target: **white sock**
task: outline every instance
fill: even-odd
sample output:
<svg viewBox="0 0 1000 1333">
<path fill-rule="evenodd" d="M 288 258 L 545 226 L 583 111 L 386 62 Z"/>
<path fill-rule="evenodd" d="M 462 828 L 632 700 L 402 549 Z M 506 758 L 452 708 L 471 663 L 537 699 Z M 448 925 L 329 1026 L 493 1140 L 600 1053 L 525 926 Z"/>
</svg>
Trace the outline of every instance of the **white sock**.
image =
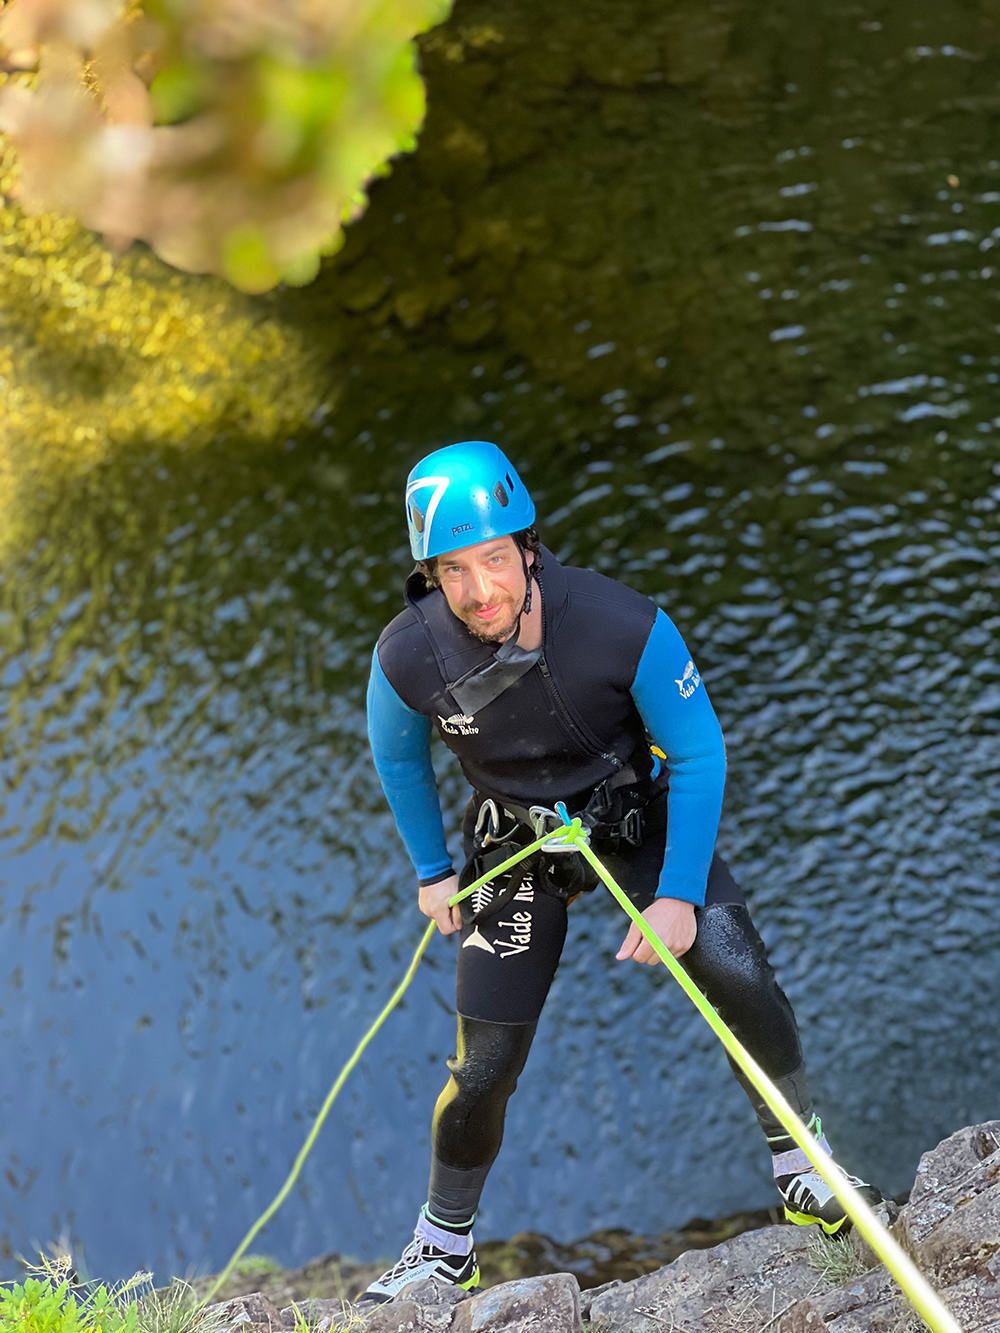
<svg viewBox="0 0 1000 1333">
<path fill-rule="evenodd" d="M 437 1226 L 427 1218 L 423 1210 L 421 1210 L 415 1232 L 417 1236 L 447 1253 L 462 1256 L 470 1254 L 473 1248 L 472 1234 L 460 1235 Z"/>
<path fill-rule="evenodd" d="M 815 1169 L 808 1155 L 801 1149 L 797 1147 L 773 1156 L 772 1161 L 773 1174 L 775 1178 L 803 1173 Z M 832 1150 L 824 1134 L 817 1141 L 817 1146 L 828 1156 L 832 1156 Z"/>
</svg>

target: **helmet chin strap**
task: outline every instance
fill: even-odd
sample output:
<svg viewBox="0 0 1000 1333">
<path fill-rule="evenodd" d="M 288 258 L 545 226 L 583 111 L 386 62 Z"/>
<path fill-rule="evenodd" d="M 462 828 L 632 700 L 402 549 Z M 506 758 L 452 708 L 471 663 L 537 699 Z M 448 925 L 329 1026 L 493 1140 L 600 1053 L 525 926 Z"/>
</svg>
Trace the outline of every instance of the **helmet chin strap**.
<svg viewBox="0 0 1000 1333">
<path fill-rule="evenodd" d="M 522 609 L 519 615 L 525 615 L 530 614 L 532 607 L 532 581 L 534 573 L 534 569 L 533 565 L 529 567 L 527 563 L 525 549 L 519 546 L 521 556 L 522 566 L 526 584 L 526 591 Z"/>
<path fill-rule="evenodd" d="M 512 633 L 500 646 L 498 650 L 498 656 L 506 648 L 517 645 L 520 629 L 522 616 L 530 614 L 532 607 L 532 580 L 534 576 L 534 566 L 529 566 L 526 559 L 525 549 L 519 545 L 523 571 L 526 584 L 526 591 L 522 606 L 515 621 Z"/>
</svg>

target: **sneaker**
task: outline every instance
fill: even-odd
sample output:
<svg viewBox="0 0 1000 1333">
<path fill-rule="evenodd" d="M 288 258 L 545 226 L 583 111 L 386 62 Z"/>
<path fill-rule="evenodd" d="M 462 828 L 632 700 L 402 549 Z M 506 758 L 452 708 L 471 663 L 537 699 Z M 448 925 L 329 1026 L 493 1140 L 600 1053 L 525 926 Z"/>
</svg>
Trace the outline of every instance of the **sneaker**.
<svg viewBox="0 0 1000 1333">
<path fill-rule="evenodd" d="M 832 1236 L 847 1232 L 851 1227 L 850 1219 L 826 1182 L 818 1172 L 811 1170 L 778 1177 L 775 1182 L 784 1205 L 784 1215 L 787 1220 L 798 1225 L 818 1224 L 827 1235 Z M 847 1181 L 858 1190 L 861 1196 L 871 1207 L 875 1208 L 884 1200 L 881 1192 L 875 1187 L 855 1176 L 845 1173 Z"/>
<path fill-rule="evenodd" d="M 851 1231 L 851 1221 L 836 1195 L 788 1133 L 768 1139 L 773 1154 L 772 1161 L 775 1183 L 785 1209 L 785 1220 L 803 1226 L 819 1225 L 830 1236 Z M 882 1191 L 855 1176 L 847 1176 L 848 1184 L 854 1186 L 869 1208 L 876 1208 L 885 1201 Z M 829 1157 L 833 1156 L 819 1116 L 813 1114 L 805 1127 L 816 1136 L 817 1145 Z M 783 1153 L 776 1150 L 785 1144 L 789 1146 Z"/>
<path fill-rule="evenodd" d="M 412 1240 L 404 1249 L 399 1261 L 366 1288 L 358 1300 L 379 1303 L 390 1301 L 409 1283 L 428 1278 L 441 1283 L 455 1286 L 467 1291 L 476 1288 L 480 1281 L 480 1272 L 471 1234 L 464 1237 L 443 1231 L 421 1215 Z M 461 1254 L 443 1246 L 456 1245 L 467 1246 Z"/>
</svg>

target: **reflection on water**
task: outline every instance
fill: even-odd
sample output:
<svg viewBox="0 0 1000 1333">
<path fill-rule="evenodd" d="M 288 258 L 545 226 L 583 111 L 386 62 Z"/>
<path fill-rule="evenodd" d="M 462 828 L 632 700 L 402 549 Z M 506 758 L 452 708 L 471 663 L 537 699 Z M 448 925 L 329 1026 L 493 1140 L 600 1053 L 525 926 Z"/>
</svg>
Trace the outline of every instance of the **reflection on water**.
<svg viewBox="0 0 1000 1333">
<path fill-rule="evenodd" d="M 65 1234 L 102 1275 L 220 1265 L 276 1191 L 337 1070 L 400 976 L 422 929 L 409 872 L 371 773 L 364 738 L 363 693 L 372 641 L 398 604 L 406 560 L 399 487 L 419 452 L 470 433 L 503 440 L 535 492 L 547 541 L 567 560 L 591 564 L 656 596 L 690 641 L 727 734 L 730 773 L 720 845 L 744 882 L 800 1021 L 826 1124 L 851 1166 L 901 1191 L 921 1151 L 958 1126 L 994 1114 L 997 912 L 986 832 L 996 671 L 988 651 L 998 546 L 987 468 L 996 432 L 998 171 L 989 146 L 1000 57 L 989 8 L 971 3 L 920 16 L 899 0 L 877 18 L 858 4 L 821 17 L 734 3 L 649 10 L 637 1 L 617 9 L 513 5 L 500 21 L 472 2 L 425 45 L 433 111 L 421 150 L 383 183 L 346 250 L 313 288 L 260 300 L 260 317 L 305 349 L 286 386 L 332 384 L 339 405 L 265 447 L 225 430 L 211 450 L 143 431 L 67 471 L 36 437 L 8 439 L 0 605 L 1 1034 L 9 1072 L 0 1101 L 4 1275 L 18 1271 L 13 1255 Z M 612 902 L 592 897 L 574 908 L 569 942 L 479 1221 L 484 1238 L 532 1226 L 565 1240 L 601 1225 L 648 1231 L 771 1203 L 767 1164 L 714 1040 L 663 977 L 612 963 L 624 926 Z M 452 945 L 438 940 L 406 1000 L 346 1088 L 295 1193 L 257 1244 L 292 1265 L 331 1248 L 371 1257 L 398 1247 L 425 1192 L 429 1114 L 451 1049 Z M 446 768 L 443 785 L 455 826 L 463 784 Z M 113 382 L 94 395 L 94 421 L 112 409 Z"/>
</svg>

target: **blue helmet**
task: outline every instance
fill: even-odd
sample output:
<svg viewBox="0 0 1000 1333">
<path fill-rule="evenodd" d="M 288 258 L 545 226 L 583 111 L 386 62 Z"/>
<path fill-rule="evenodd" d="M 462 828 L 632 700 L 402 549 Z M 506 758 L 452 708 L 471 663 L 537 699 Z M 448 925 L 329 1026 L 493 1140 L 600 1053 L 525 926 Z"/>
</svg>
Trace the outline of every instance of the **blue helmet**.
<svg viewBox="0 0 1000 1333">
<path fill-rule="evenodd" d="M 496 444 L 484 441 L 466 441 L 439 449 L 422 459 L 408 474 L 405 502 L 411 549 L 414 559 L 424 560 L 487 540 L 521 531 L 534 523 L 535 506 L 512 464 Z"/>
</svg>

